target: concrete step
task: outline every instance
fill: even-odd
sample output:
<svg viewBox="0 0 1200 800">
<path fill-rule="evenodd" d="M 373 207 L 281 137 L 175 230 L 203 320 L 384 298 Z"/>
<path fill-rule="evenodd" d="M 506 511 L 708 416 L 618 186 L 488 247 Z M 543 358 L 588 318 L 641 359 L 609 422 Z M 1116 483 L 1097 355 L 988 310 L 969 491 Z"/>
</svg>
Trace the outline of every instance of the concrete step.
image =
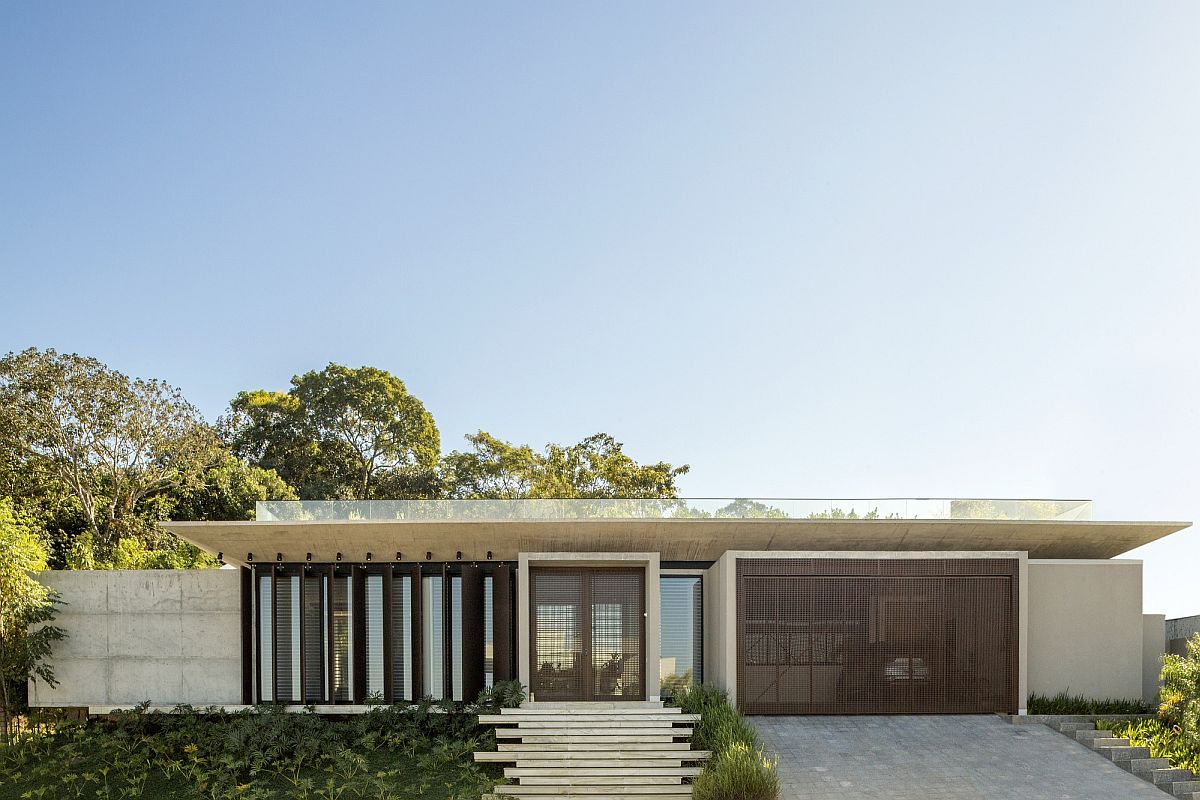
<svg viewBox="0 0 1200 800">
<path fill-rule="evenodd" d="M 712 757 L 712 752 L 705 750 L 570 750 L 542 751 L 531 750 L 527 751 L 481 752 L 475 753 L 475 762 L 506 763 L 515 762 L 530 766 L 552 766 L 565 763 L 572 764 L 586 762 L 600 767 L 615 764 L 625 764 L 631 766 L 648 766 L 684 762 L 697 762 Z"/>
<path fill-rule="evenodd" d="M 594 744 L 573 744 L 569 743 L 529 744 L 521 742 L 498 742 L 499 751 L 519 753 L 524 752 L 569 751 L 589 751 L 594 749 Z M 620 750 L 637 751 L 689 751 L 691 746 L 689 742 L 683 741 L 661 741 L 648 743 L 631 743 L 622 746 Z"/>
<path fill-rule="evenodd" d="M 519 718 L 505 718 L 497 720 L 479 720 L 484 724 L 504 724 L 513 723 L 523 730 L 566 728 L 632 728 L 630 727 L 669 729 L 676 725 L 687 725 L 698 721 L 699 717 L 695 715 L 677 715 L 673 718 L 657 719 L 640 716 L 632 718 L 617 718 L 607 717 L 588 720 L 565 717 L 547 720 Z"/>
<path fill-rule="evenodd" d="M 500 785 L 493 790 L 495 794 L 520 797 L 546 796 L 583 795 L 591 797 L 604 796 L 627 798 L 631 795 L 641 795 L 660 796 L 664 795 L 691 796 L 692 785 L 635 786 L 534 786 Z"/>
<path fill-rule="evenodd" d="M 633 725 L 621 728 L 564 727 L 560 726 L 545 728 L 495 728 L 496 737 L 503 739 L 521 738 L 528 742 L 547 737 L 567 737 L 594 736 L 600 738 L 606 738 L 630 736 L 687 737 L 693 733 L 692 726 L 654 728 Z M 1111 746 L 1116 746 L 1119 741 L 1127 744 L 1127 740 L 1112 740 Z"/>
<path fill-rule="evenodd" d="M 601 777 L 589 776 L 560 777 L 521 777 L 519 785 L 528 787 L 537 786 L 563 786 L 574 787 L 579 786 L 602 787 L 647 787 L 680 786 L 683 781 L 682 777 L 658 776 L 607 776 Z"/>
<path fill-rule="evenodd" d="M 592 711 L 605 710 L 628 711 L 651 708 L 664 709 L 663 701 L 630 701 L 624 702 L 602 701 L 594 702 L 578 701 L 545 702 L 529 701 L 524 703 L 517 709 L 502 709 L 502 712 L 507 710 L 516 711 L 536 711 L 575 710 Z"/>
<path fill-rule="evenodd" d="M 1171 787 L 1172 793 L 1178 798 L 1185 798 L 1185 800 L 1192 800 L 1192 795 L 1200 795 L 1200 781 L 1194 780 L 1172 782 Z"/>
<path fill-rule="evenodd" d="M 1063 722 L 1056 725 L 1057 729 L 1061 732 L 1070 735 L 1077 731 L 1084 730 L 1095 730 L 1095 724 L 1091 722 Z"/>
<path fill-rule="evenodd" d="M 634 734 L 623 734 L 605 735 L 526 735 L 523 738 L 524 743 L 533 744 L 554 744 L 558 743 L 608 745 L 622 745 L 626 743 L 659 743 L 671 741 L 670 734 L 665 736 L 661 734 L 652 735 Z"/>
<path fill-rule="evenodd" d="M 579 723 L 596 723 L 608 725 L 623 725 L 653 723 L 677 723 L 700 720 L 700 715 L 679 713 L 671 714 L 646 712 L 633 714 L 594 714 L 588 713 L 566 714 L 517 714 L 479 715 L 480 724 L 512 724 L 545 725 L 564 722 Z"/>
<path fill-rule="evenodd" d="M 1097 730 L 1093 728 L 1089 729 L 1082 729 L 1074 732 L 1073 736 L 1077 741 L 1086 742 L 1089 740 L 1099 738 L 1111 738 L 1113 735 L 1111 731 L 1103 730 Z"/>
<path fill-rule="evenodd" d="M 701 771 L 701 767 L 670 767 L 660 766 L 638 767 L 621 766 L 618 773 L 612 768 L 593 767 L 572 765 L 571 766 L 541 767 L 519 766 L 504 769 L 505 777 L 522 779 L 522 784 L 534 784 L 525 778 L 570 777 L 606 779 L 612 781 L 621 777 L 636 777 L 673 779 L 676 784 L 679 778 L 696 776 Z M 671 782 L 665 780 L 657 782 Z"/>
<path fill-rule="evenodd" d="M 1122 738 L 1111 737 L 1107 738 L 1097 738 L 1086 740 L 1086 744 L 1093 749 L 1098 750 L 1103 748 L 1124 747 L 1130 746 L 1130 741 L 1126 738 Z"/>
<path fill-rule="evenodd" d="M 1147 758 L 1143 759 L 1132 759 L 1129 766 L 1130 771 L 1137 775 L 1149 780 L 1149 774 L 1156 769 L 1169 769 L 1171 765 L 1169 760 L 1165 758 Z"/>
<path fill-rule="evenodd" d="M 1131 746 L 1120 746 L 1116 747 L 1099 747 L 1097 751 L 1114 762 L 1130 761 L 1135 758 L 1140 759 L 1148 759 L 1150 756 L 1149 748 L 1145 747 Z"/>
<path fill-rule="evenodd" d="M 487 752 L 478 752 L 474 754 L 476 762 L 503 763 L 513 763 L 518 767 L 541 767 L 552 768 L 564 766 L 615 769 L 646 767 L 682 766 L 684 762 L 702 761 L 711 757 L 711 751 L 698 750 L 650 756 L 644 753 L 608 752 L 600 751 L 584 753 L 538 753 L 518 754 Z"/>
<path fill-rule="evenodd" d="M 1149 773 L 1151 781 L 1156 785 L 1172 784 L 1178 782 L 1183 782 L 1192 781 L 1194 777 L 1190 770 L 1175 768 L 1169 768 L 1167 769 L 1157 769 L 1153 770 Z"/>
</svg>

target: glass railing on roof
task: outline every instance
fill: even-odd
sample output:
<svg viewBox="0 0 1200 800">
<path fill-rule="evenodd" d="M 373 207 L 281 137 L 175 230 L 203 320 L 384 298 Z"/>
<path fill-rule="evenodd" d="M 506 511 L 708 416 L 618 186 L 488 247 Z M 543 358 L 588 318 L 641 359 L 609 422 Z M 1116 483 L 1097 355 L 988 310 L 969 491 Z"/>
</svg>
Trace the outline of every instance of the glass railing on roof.
<svg viewBox="0 0 1200 800">
<path fill-rule="evenodd" d="M 766 518 L 791 519 L 906 519 L 1055 520 L 1091 520 L 1092 502 L 1088 500 L 929 498 L 802 499 L 796 498 L 688 498 L 680 499 L 568 499 L 315 501 L 257 501 L 255 518 L 259 521 L 347 520 L 454 521 L 519 521 L 524 520 Z"/>
</svg>

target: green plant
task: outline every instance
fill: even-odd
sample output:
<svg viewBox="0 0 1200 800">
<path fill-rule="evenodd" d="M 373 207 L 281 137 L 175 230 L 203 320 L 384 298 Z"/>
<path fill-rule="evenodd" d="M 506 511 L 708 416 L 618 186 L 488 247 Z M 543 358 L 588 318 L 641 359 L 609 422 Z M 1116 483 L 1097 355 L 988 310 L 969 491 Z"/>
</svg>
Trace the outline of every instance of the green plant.
<svg viewBox="0 0 1200 800">
<path fill-rule="evenodd" d="M 713 755 L 693 783 L 693 796 L 702 800 L 774 800 L 778 794 L 777 762 L 765 755 L 759 746 L 756 732 L 746 719 L 730 704 L 724 692 L 710 686 L 695 685 L 679 689 L 670 699 L 670 703 L 679 707 L 684 713 L 701 715 L 694 727 L 692 742 L 698 749 L 712 751 Z"/>
<path fill-rule="evenodd" d="M 1098 729 L 1111 731 L 1117 736 L 1129 739 L 1131 746 L 1148 747 L 1152 758 L 1168 758 L 1174 767 L 1188 769 L 1200 774 L 1200 752 L 1189 746 L 1180 726 L 1171 724 L 1161 719 L 1149 719 L 1147 720 L 1099 720 L 1096 724 Z"/>
<path fill-rule="evenodd" d="M 764 755 L 762 751 L 741 742 L 735 742 L 724 751 L 715 756 L 693 783 L 693 799 L 698 800 L 773 800 L 778 796 L 779 786 L 776 761 Z"/>
<path fill-rule="evenodd" d="M 1080 695 L 1071 695 L 1066 690 L 1051 696 L 1036 693 L 1031 693 L 1028 698 L 1027 709 L 1029 714 L 1046 715 L 1081 715 L 1144 714 L 1152 713 L 1154 709 L 1152 705 L 1142 700 L 1129 698 L 1121 699 L 1090 698 Z"/>
</svg>

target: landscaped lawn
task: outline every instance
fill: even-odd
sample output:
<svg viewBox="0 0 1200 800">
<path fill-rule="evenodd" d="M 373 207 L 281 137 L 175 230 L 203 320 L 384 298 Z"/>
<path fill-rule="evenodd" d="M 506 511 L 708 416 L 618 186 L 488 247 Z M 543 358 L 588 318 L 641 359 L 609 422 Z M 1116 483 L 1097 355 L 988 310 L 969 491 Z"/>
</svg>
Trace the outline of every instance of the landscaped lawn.
<svg viewBox="0 0 1200 800">
<path fill-rule="evenodd" d="M 0 800 L 27 798 L 355 798 L 418 800 L 477 798 L 498 782 L 500 769 L 475 765 L 472 751 L 495 748 L 492 733 L 478 727 L 476 714 L 460 710 L 431 708 L 427 704 L 416 708 L 382 707 L 363 715 L 335 719 L 309 714 L 288 714 L 271 708 L 235 713 L 121 714 L 114 718 L 64 724 L 52 733 L 28 736 L 9 746 L 0 746 Z"/>
</svg>

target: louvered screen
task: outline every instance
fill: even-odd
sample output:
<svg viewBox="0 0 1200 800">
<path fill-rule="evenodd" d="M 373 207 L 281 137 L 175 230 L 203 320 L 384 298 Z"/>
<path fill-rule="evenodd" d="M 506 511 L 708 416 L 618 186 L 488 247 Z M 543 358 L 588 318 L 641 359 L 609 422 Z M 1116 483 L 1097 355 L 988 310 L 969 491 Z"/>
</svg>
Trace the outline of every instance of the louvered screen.
<svg viewBox="0 0 1200 800">
<path fill-rule="evenodd" d="M 303 598 L 303 651 L 304 697 L 306 703 L 325 703 L 325 666 L 328 660 L 327 653 L 326 631 L 328 618 L 326 588 L 327 576 L 307 573 L 304 577 Z"/>
<path fill-rule="evenodd" d="M 644 574 L 641 570 L 545 568 L 531 570 L 532 671 L 531 690 L 536 700 L 634 700 L 645 696 L 644 663 Z"/>
<path fill-rule="evenodd" d="M 299 575 L 277 575 L 275 581 L 275 617 L 274 634 L 275 658 L 275 701 L 283 703 L 300 702 L 300 651 Z"/>
<path fill-rule="evenodd" d="M 494 583 L 492 575 L 484 575 L 483 580 L 483 615 L 484 637 L 484 688 L 491 688 L 495 681 L 495 644 L 493 615 L 494 611 Z"/>
<path fill-rule="evenodd" d="M 350 621 L 352 606 L 351 576 L 346 574 L 335 574 L 333 597 L 332 644 L 333 648 L 332 665 L 332 683 L 335 703 L 349 703 L 353 697 L 351 651 L 352 628 Z"/>
<path fill-rule="evenodd" d="M 738 560 L 738 700 L 744 712 L 757 714 L 850 713 L 980 713 L 1016 710 L 1016 599 L 1017 561 L 1010 559 L 904 560 L 839 559 L 775 560 Z M 843 569 L 850 575 L 829 574 Z"/>
<path fill-rule="evenodd" d="M 531 623 L 532 649 L 531 692 L 538 701 L 585 700 L 584 637 L 584 597 L 585 575 L 582 571 L 533 570 L 531 574 Z"/>
<path fill-rule="evenodd" d="M 259 591 L 257 600 L 258 618 L 257 629 L 259 637 L 258 650 L 259 702 L 274 702 L 274 657 L 273 632 L 273 591 L 271 574 L 260 574 L 258 578 Z"/>
</svg>

